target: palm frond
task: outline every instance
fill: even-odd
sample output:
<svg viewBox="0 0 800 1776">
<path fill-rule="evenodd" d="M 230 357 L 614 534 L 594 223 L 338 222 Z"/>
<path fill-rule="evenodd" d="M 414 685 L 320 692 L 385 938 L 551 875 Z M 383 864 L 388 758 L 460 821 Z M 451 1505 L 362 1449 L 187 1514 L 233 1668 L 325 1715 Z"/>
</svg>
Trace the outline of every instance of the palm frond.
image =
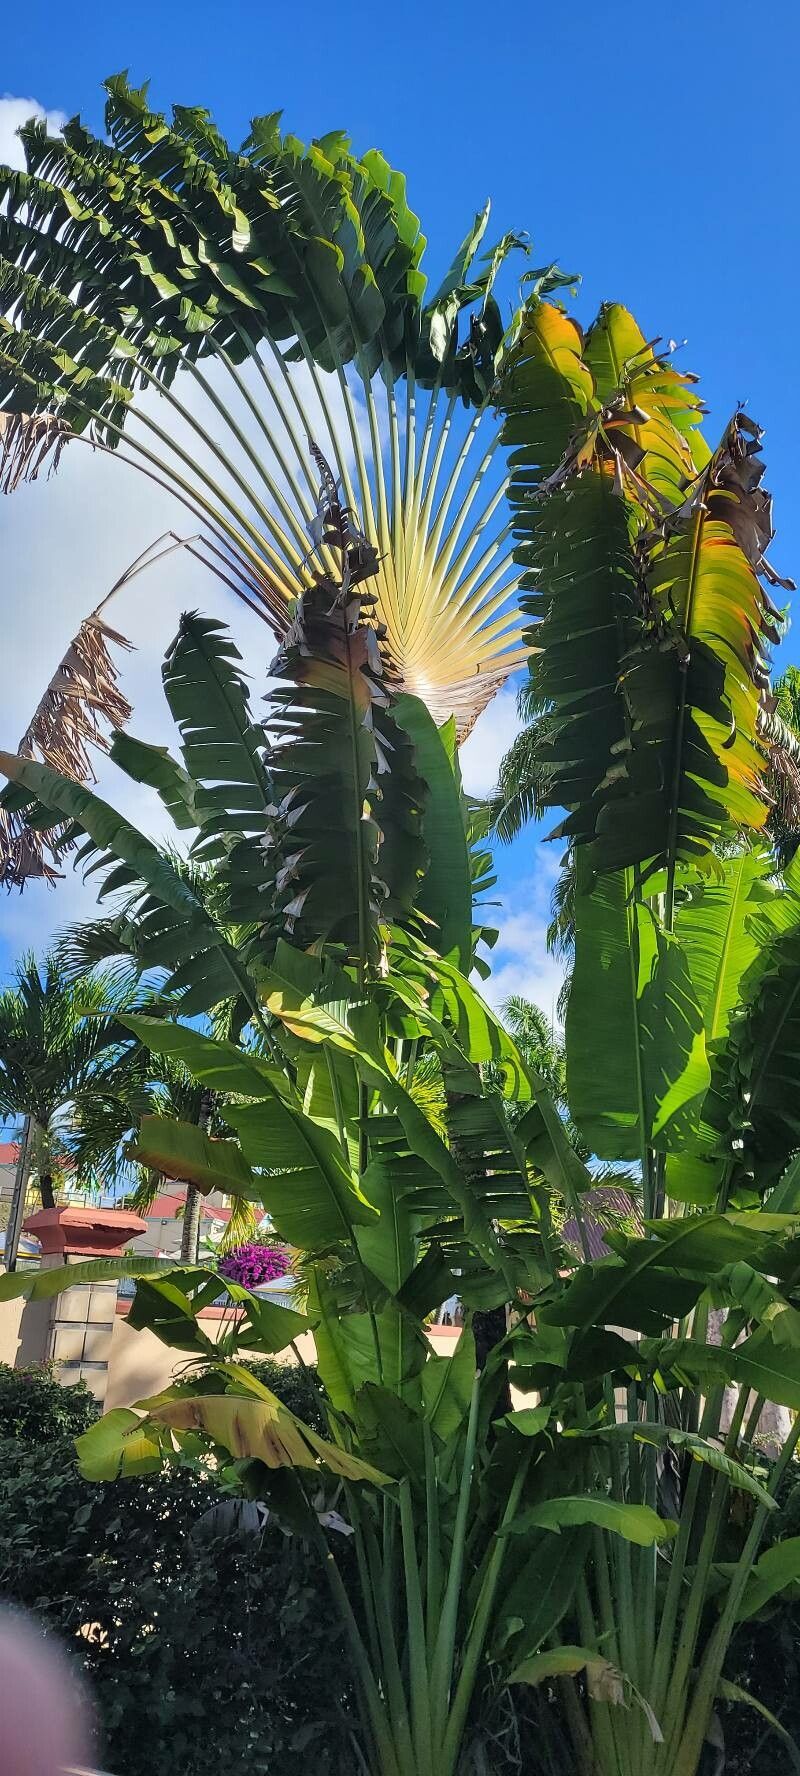
<svg viewBox="0 0 800 1776">
<path fill-rule="evenodd" d="M 0 411 L 0 493 L 13 493 L 21 484 L 35 482 L 46 468 L 48 474 L 56 473 L 64 445 L 71 435 L 70 428 L 54 414 L 29 414 Z"/>
<path fill-rule="evenodd" d="M 503 843 L 510 843 L 530 820 L 539 817 L 552 771 L 542 759 L 542 749 L 552 726 L 547 716 L 539 713 L 515 738 L 501 762 L 497 783 L 489 800 L 491 829 Z"/>
<path fill-rule="evenodd" d="M 69 984 L 94 969 L 102 966 L 107 979 L 111 969 L 128 972 L 135 953 L 136 927 L 122 911 L 117 915 L 92 919 L 70 925 L 57 938 L 54 949 L 63 980 Z"/>
<path fill-rule="evenodd" d="M 216 1249 L 223 1256 L 241 1245 L 256 1238 L 259 1219 L 254 1203 L 240 1197 L 229 1197 L 227 1201 L 231 1212 Z"/>
</svg>

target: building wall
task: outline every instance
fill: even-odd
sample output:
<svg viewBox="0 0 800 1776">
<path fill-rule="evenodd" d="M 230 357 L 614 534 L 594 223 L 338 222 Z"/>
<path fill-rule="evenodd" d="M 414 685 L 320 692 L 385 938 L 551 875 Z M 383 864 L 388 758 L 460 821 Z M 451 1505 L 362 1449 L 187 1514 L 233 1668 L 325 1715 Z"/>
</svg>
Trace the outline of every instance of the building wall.
<svg viewBox="0 0 800 1776">
<path fill-rule="evenodd" d="M 47 1359 L 50 1333 L 52 1303 L 45 1301 L 30 1303 L 20 1299 L 0 1303 L 0 1361 L 14 1367 L 22 1368 L 43 1362 Z"/>
<path fill-rule="evenodd" d="M 129 1301 L 118 1301 L 111 1317 L 106 1309 L 107 1295 L 96 1287 L 76 1286 L 53 1301 L 30 1303 L 19 1300 L 0 1303 L 0 1362 L 20 1368 L 53 1359 L 65 1385 L 83 1378 L 107 1409 L 127 1406 L 165 1389 L 186 1370 L 189 1359 L 185 1354 L 170 1348 L 148 1330 L 136 1330 L 128 1325 Z M 430 1329 L 431 1343 L 438 1354 L 452 1354 L 459 1335 L 459 1328 L 437 1326 Z M 216 1342 L 226 1319 L 221 1309 L 210 1309 L 201 1316 L 204 1331 Z M 314 1337 L 306 1332 L 296 1342 L 306 1361 L 315 1361 Z M 293 1364 L 295 1357 L 290 1349 L 280 1354 L 278 1360 Z M 238 1354 L 245 1359 L 254 1353 L 243 1351 Z M 113 1319 L 110 1332 L 105 1329 Z"/>
<path fill-rule="evenodd" d="M 148 1330 L 136 1330 L 127 1324 L 128 1303 L 118 1303 L 112 1340 L 105 1397 L 105 1410 L 129 1406 L 166 1388 L 185 1371 L 189 1360 L 186 1355 L 167 1346 Z M 437 1354 L 452 1354 L 459 1335 L 459 1328 L 433 1327 L 429 1335 Z M 211 1309 L 200 1316 L 204 1331 L 216 1342 L 224 1323 L 223 1312 Z M 303 1359 L 313 1364 L 316 1353 L 312 1334 L 306 1332 L 296 1341 Z M 290 1349 L 278 1355 L 277 1361 L 293 1364 L 296 1360 Z M 237 1354 L 243 1359 L 252 1358 L 252 1351 L 243 1351 Z"/>
</svg>

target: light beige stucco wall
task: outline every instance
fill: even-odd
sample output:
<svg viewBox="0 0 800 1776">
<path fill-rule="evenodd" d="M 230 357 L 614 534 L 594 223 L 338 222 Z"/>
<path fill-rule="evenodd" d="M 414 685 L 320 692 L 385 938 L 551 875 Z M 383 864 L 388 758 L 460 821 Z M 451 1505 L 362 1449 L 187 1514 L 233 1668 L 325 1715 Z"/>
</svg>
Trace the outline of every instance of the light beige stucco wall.
<svg viewBox="0 0 800 1776">
<path fill-rule="evenodd" d="M 187 1367 L 190 1359 L 179 1351 L 172 1350 L 148 1330 L 135 1330 L 129 1326 L 126 1314 L 118 1312 L 115 1319 L 105 1399 L 105 1410 L 132 1405 L 136 1401 L 157 1393 L 171 1384 Z M 437 1353 L 451 1355 L 457 1341 L 457 1329 L 435 1327 L 430 1330 L 431 1341 Z M 301 1354 L 307 1362 L 315 1362 L 315 1348 L 312 1334 L 306 1332 L 296 1341 Z M 224 1321 L 203 1315 L 201 1319 L 204 1332 L 216 1341 Z M 288 1349 L 276 1359 L 291 1364 L 296 1360 Z M 238 1353 L 245 1359 L 253 1356 L 252 1351 Z"/>
<path fill-rule="evenodd" d="M 189 1360 L 183 1353 L 171 1349 L 148 1330 L 137 1331 L 129 1326 L 126 1313 L 117 1311 L 114 1318 L 104 1404 L 106 1410 L 130 1404 L 164 1389 L 185 1369 Z M 0 1303 L 0 1362 L 19 1367 L 44 1362 L 50 1354 L 52 1303 L 15 1300 Z M 432 1327 L 429 1334 L 434 1349 L 441 1354 L 452 1354 L 458 1337 L 458 1328 Z M 202 1315 L 203 1330 L 216 1342 L 224 1322 L 222 1318 Z M 316 1360 L 313 1335 L 306 1333 L 297 1342 L 302 1355 L 309 1362 Z M 277 1359 L 291 1364 L 296 1360 L 288 1349 Z M 244 1358 L 253 1354 L 244 1351 L 239 1354 Z"/>
<path fill-rule="evenodd" d="M 0 1361 L 11 1366 L 22 1367 L 43 1362 L 47 1357 L 51 1314 L 51 1304 L 46 1301 L 31 1303 L 18 1299 L 0 1303 Z"/>
<path fill-rule="evenodd" d="M 190 1358 L 184 1353 L 171 1349 L 147 1329 L 137 1330 L 129 1326 L 126 1314 L 117 1313 L 112 1338 L 105 1406 L 106 1410 L 129 1405 L 164 1389 L 190 1366 Z M 223 1320 L 202 1317 L 203 1331 L 216 1342 L 223 1324 Z M 298 1341 L 298 1346 L 305 1360 L 313 1362 L 315 1357 L 313 1338 L 305 1333 Z M 295 1362 L 292 1353 L 288 1351 L 281 1354 L 279 1361 Z M 253 1352 L 239 1352 L 243 1358 L 252 1357 Z"/>
</svg>

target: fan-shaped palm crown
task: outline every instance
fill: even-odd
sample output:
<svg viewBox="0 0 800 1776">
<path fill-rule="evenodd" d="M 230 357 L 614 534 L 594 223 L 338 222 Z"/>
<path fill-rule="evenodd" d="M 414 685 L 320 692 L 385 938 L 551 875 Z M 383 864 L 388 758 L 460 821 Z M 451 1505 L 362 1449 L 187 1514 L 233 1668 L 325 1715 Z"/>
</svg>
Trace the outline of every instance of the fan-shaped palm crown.
<svg viewBox="0 0 800 1776">
<path fill-rule="evenodd" d="M 318 540 L 317 478 L 307 445 L 313 436 L 334 464 L 344 495 L 378 554 L 375 614 L 404 687 L 422 695 L 439 721 L 455 713 L 461 737 L 522 655 L 514 597 L 515 571 L 503 517 L 504 475 L 496 460 L 497 426 L 482 443 L 504 331 L 492 285 L 509 250 L 522 242 L 509 235 L 477 261 L 489 206 L 472 225 L 435 294 L 427 296 L 421 227 L 406 201 L 405 180 L 374 150 L 357 159 L 345 135 L 334 132 L 307 146 L 280 131 L 278 115 L 256 119 L 241 150 L 230 149 L 204 110 L 175 106 L 170 123 L 148 106 L 147 93 L 120 76 L 107 81 L 106 141 L 73 119 L 57 137 L 33 121 L 21 133 L 28 170 L 0 172 L 0 481 L 7 489 L 36 474 L 66 439 L 80 434 L 170 489 L 192 520 L 191 548 L 283 638 L 299 593 L 311 583 L 308 546 Z"/>
</svg>

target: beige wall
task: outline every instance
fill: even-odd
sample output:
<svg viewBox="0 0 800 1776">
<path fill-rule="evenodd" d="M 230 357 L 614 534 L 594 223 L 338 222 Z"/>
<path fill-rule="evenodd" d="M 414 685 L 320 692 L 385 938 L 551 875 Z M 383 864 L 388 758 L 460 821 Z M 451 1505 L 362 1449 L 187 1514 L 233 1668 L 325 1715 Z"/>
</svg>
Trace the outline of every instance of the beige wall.
<svg viewBox="0 0 800 1776">
<path fill-rule="evenodd" d="M 23 1367 L 40 1363 L 47 1358 L 51 1318 L 51 1304 L 46 1301 L 31 1303 L 20 1299 L 0 1303 L 0 1361 L 11 1366 Z"/>
<path fill-rule="evenodd" d="M 188 1355 L 170 1348 L 147 1329 L 137 1330 L 129 1326 L 126 1314 L 117 1312 L 113 1335 L 105 1402 L 106 1410 L 133 1404 L 166 1388 L 186 1370 L 191 1361 Z M 213 1319 L 201 1315 L 204 1332 L 216 1342 L 223 1325 L 222 1317 Z M 305 1360 L 313 1362 L 315 1354 L 312 1335 L 304 1334 L 298 1341 L 298 1346 Z M 293 1354 L 287 1350 L 277 1360 L 294 1362 Z M 241 1352 L 243 1358 L 252 1357 L 253 1352 Z"/>
<path fill-rule="evenodd" d="M 118 1311 L 113 1332 L 105 1401 L 106 1410 L 131 1405 L 166 1388 L 185 1371 L 190 1359 L 182 1353 L 169 1348 L 148 1330 L 136 1330 L 128 1325 L 126 1313 Z M 453 1354 L 459 1329 L 435 1327 L 430 1332 L 431 1341 L 438 1354 Z M 314 1336 L 306 1332 L 297 1341 L 300 1353 L 307 1362 L 315 1362 Z M 215 1342 L 224 1322 L 222 1318 L 201 1315 L 203 1329 Z M 292 1364 L 296 1359 L 288 1349 L 279 1355 L 278 1360 Z M 245 1359 L 254 1355 L 251 1351 L 238 1353 Z"/>
<path fill-rule="evenodd" d="M 130 1328 L 125 1309 L 115 1311 L 110 1338 L 105 1333 L 106 1314 L 99 1312 L 105 1301 L 97 1301 L 97 1314 L 91 1315 L 88 1305 L 100 1291 L 77 1286 L 52 1302 L 31 1303 L 19 1300 L 0 1303 L 0 1362 L 19 1367 L 40 1363 L 51 1357 L 60 1362 L 61 1378 L 66 1384 L 82 1377 L 104 1403 L 106 1410 L 130 1405 L 168 1387 L 187 1368 L 189 1357 L 165 1345 L 152 1332 Z M 440 1354 L 451 1354 L 459 1336 L 458 1328 L 432 1327 L 429 1334 L 434 1348 Z M 216 1341 L 226 1320 L 212 1311 L 201 1316 L 204 1331 Z M 315 1358 L 314 1337 L 307 1332 L 296 1341 L 303 1357 L 312 1363 Z M 294 1355 L 287 1349 L 278 1360 L 294 1363 Z M 96 1350 L 87 1346 L 88 1336 L 99 1346 Z M 102 1366 L 102 1377 L 89 1372 Z M 242 1351 L 243 1359 L 253 1353 Z"/>
</svg>

